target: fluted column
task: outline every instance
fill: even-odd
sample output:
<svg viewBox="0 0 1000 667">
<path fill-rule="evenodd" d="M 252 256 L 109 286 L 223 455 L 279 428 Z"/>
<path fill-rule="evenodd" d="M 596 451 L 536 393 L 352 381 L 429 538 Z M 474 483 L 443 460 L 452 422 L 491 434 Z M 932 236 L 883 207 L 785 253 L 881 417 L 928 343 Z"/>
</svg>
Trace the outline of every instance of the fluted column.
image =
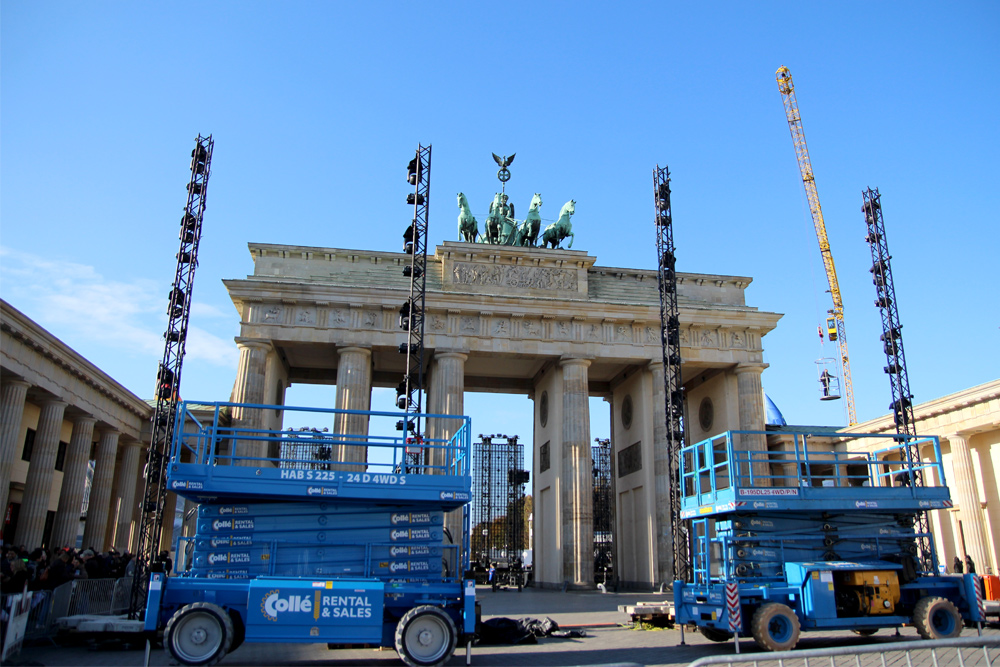
<svg viewBox="0 0 1000 667">
<path fill-rule="evenodd" d="M 165 497 L 165 501 L 163 511 L 163 524 L 161 532 L 159 547 L 160 552 L 164 550 L 169 551 L 173 549 L 173 531 L 176 514 L 178 497 L 173 491 L 168 491 Z"/>
<path fill-rule="evenodd" d="M 563 560 L 563 575 L 574 587 L 593 588 L 593 467 L 590 444 L 588 368 L 592 361 L 586 359 L 570 358 L 559 361 L 563 376 L 563 403 L 561 485 Z"/>
<path fill-rule="evenodd" d="M 111 494 L 120 432 L 113 429 L 101 431 L 97 449 L 95 470 L 92 483 L 84 534 L 84 545 L 104 551 L 108 545 L 110 537 L 107 533 L 108 519 L 111 509 Z"/>
<path fill-rule="evenodd" d="M 653 434 L 656 517 L 655 531 L 657 548 L 657 580 L 655 584 L 671 584 L 673 579 L 673 540 L 672 519 L 670 509 L 670 476 L 669 472 L 671 463 L 666 422 L 666 412 L 664 366 L 663 361 L 654 361 L 649 364 L 652 380 Z"/>
<path fill-rule="evenodd" d="M 30 383 L 18 380 L 12 380 L 3 383 L 0 393 L 0 512 L 5 514 L 9 500 L 9 486 L 21 431 L 22 420 L 27 393 Z"/>
<path fill-rule="evenodd" d="M 113 540 L 113 544 L 120 549 L 131 549 L 131 530 L 134 511 L 136 478 L 140 473 L 140 467 L 141 443 L 134 440 L 125 440 L 122 445 L 120 470 L 114 487 L 112 505 L 118 508 Z"/>
<path fill-rule="evenodd" d="M 31 457 L 27 475 L 14 543 L 27 545 L 29 549 L 41 545 L 45 522 L 49 506 L 54 468 L 63 421 L 64 414 L 67 403 L 57 400 L 49 400 L 42 404 Z"/>
<path fill-rule="evenodd" d="M 464 415 L 464 367 L 469 355 L 463 352 L 449 351 L 435 353 L 428 395 L 427 411 L 433 414 Z M 427 430 L 428 437 L 437 444 L 445 444 L 458 430 L 464 423 L 460 420 L 450 420 L 439 418 L 428 419 Z M 437 474 L 446 474 L 448 467 L 454 462 L 454 458 L 441 449 L 432 449 L 428 451 L 427 464 L 436 468 L 430 472 Z M 462 509 L 447 513 L 445 523 L 455 544 L 461 544 L 463 532 Z"/>
<path fill-rule="evenodd" d="M 371 400 L 371 348 L 345 347 L 338 350 L 337 380 L 335 405 L 337 409 L 365 411 L 370 410 Z M 367 460 L 367 438 L 369 426 L 369 419 L 367 415 L 336 414 L 334 421 L 334 432 L 344 439 L 361 443 L 357 445 L 337 444 L 331 458 L 336 461 L 365 464 Z M 344 466 L 342 469 L 357 471 L 364 470 L 366 465 Z"/>
<path fill-rule="evenodd" d="M 73 425 L 73 430 L 64 461 L 63 477 L 58 507 L 54 522 L 52 537 L 53 544 L 75 546 L 79 530 L 83 498 L 85 492 L 87 467 L 91 450 L 96 419 L 88 416 L 75 418 Z"/>
<path fill-rule="evenodd" d="M 980 501 L 974 464 L 967 436 L 960 434 L 947 435 L 951 448 L 955 498 L 964 537 L 966 554 L 972 558 L 979 574 L 985 573 L 987 567 L 993 567 L 987 545 L 987 534 Z"/>
<path fill-rule="evenodd" d="M 272 347 L 268 342 L 260 341 L 237 340 L 237 346 L 240 353 L 237 377 L 233 392 L 233 402 L 242 403 L 261 404 L 265 403 L 265 380 L 267 356 Z M 235 465 L 258 467 L 265 462 L 256 459 L 267 457 L 267 442 L 255 440 L 236 440 L 232 446 L 233 456 L 250 458 L 234 461 Z M 234 408 L 232 423 L 234 428 L 254 430 L 262 427 L 262 416 L 260 408 Z"/>
<path fill-rule="evenodd" d="M 765 431 L 765 418 L 761 380 L 761 375 L 766 366 L 762 364 L 739 364 L 736 368 L 738 395 L 740 430 L 747 431 Z M 742 449 L 751 453 L 753 462 L 750 468 L 754 477 L 754 487 L 771 486 L 769 467 L 766 461 L 767 451 L 766 435 L 740 435 L 740 444 Z"/>
</svg>

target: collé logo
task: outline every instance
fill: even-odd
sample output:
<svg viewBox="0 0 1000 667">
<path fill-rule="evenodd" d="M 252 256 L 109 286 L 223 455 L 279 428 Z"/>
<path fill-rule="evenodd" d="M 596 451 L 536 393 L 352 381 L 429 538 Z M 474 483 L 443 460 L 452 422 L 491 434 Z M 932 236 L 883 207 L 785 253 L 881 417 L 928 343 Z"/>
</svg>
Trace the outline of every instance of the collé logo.
<svg viewBox="0 0 1000 667">
<path fill-rule="evenodd" d="M 280 589 L 273 589 L 266 594 L 262 600 L 261 605 L 262 614 L 270 621 L 276 621 L 278 613 L 289 612 L 300 612 L 311 613 L 313 610 L 313 602 L 308 596 L 296 595 L 292 595 L 285 597 L 280 597 Z"/>
</svg>

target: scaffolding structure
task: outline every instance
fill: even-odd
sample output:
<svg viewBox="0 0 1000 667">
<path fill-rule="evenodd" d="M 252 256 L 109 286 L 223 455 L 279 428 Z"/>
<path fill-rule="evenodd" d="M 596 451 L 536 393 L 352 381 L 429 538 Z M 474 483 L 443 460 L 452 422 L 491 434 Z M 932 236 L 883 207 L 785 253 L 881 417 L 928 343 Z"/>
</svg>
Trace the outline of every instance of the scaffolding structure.
<svg viewBox="0 0 1000 667">
<path fill-rule="evenodd" d="M 480 441 L 473 443 L 472 483 L 471 537 L 472 559 L 479 567 L 488 569 L 491 564 L 510 570 L 520 569 L 522 551 L 528 548 L 526 537 L 525 488 L 531 475 L 524 468 L 524 445 L 518 442 L 519 436 L 493 435 L 480 435 Z"/>
<path fill-rule="evenodd" d="M 163 567 L 158 563 L 166 502 L 166 454 L 171 444 L 177 413 L 177 406 L 194 283 L 214 142 L 211 135 L 204 137 L 199 135 L 191 155 L 191 175 L 187 187 L 187 202 L 181 219 L 175 276 L 168 298 L 168 324 L 164 334 L 165 349 L 157 370 L 155 391 L 156 403 L 152 419 L 152 433 L 144 473 L 144 482 L 135 561 L 136 565 L 129 605 L 129 617 L 135 619 L 142 615 L 144 609 L 150 569 Z"/>
<path fill-rule="evenodd" d="M 397 424 L 397 429 L 407 432 L 406 464 L 409 472 L 419 472 L 423 463 L 423 426 L 421 420 L 425 371 L 424 347 L 426 286 L 426 273 L 431 161 L 431 146 L 418 145 L 415 156 L 407 165 L 407 181 L 415 189 L 407 195 L 406 204 L 413 207 L 413 217 L 410 225 L 404 232 L 404 253 L 410 255 L 410 262 L 403 266 L 403 276 L 410 278 L 409 295 L 399 311 L 399 327 L 408 333 L 407 342 L 400 345 L 399 352 L 406 355 L 406 370 L 402 381 L 396 387 L 396 406 L 406 412 L 406 417 Z"/>
<path fill-rule="evenodd" d="M 683 420 L 684 398 L 681 373 L 679 306 L 677 293 L 676 258 L 673 236 L 670 194 L 670 177 L 668 168 L 657 166 L 653 171 L 656 237 L 658 264 L 658 282 L 660 305 L 662 359 L 664 368 L 664 386 L 666 442 L 668 457 L 669 507 L 663 509 L 669 514 L 661 518 L 658 534 L 666 536 L 667 530 L 665 523 L 669 520 L 672 555 L 671 581 L 688 581 L 691 574 L 691 547 L 689 522 L 681 519 L 680 470 L 680 452 L 684 445 L 684 427 Z M 658 538 L 660 544 L 666 549 L 663 538 Z"/>
<path fill-rule="evenodd" d="M 866 239 L 870 247 L 872 262 L 871 272 L 876 290 L 875 304 L 879 309 L 883 331 L 880 337 L 886 357 L 887 365 L 883 368 L 890 380 L 892 399 L 889 408 L 893 413 L 896 430 L 900 440 L 908 444 L 905 450 L 911 464 L 920 462 L 920 453 L 916 441 L 915 421 L 902 338 L 902 332 L 892 274 L 879 193 L 877 189 L 868 188 L 863 193 L 863 207 L 867 232 Z M 926 511 L 916 514 L 916 534 L 924 536 L 917 538 L 920 557 L 925 566 L 933 559 L 929 522 Z M 917 487 L 925 485 L 920 469 L 910 473 L 912 479 L 900 480 Z"/>
<path fill-rule="evenodd" d="M 610 439 L 597 439 L 596 444 L 591 446 L 593 465 L 594 567 L 595 583 L 609 584 L 614 578 L 614 533 L 615 515 L 613 486 L 612 451 Z"/>
</svg>

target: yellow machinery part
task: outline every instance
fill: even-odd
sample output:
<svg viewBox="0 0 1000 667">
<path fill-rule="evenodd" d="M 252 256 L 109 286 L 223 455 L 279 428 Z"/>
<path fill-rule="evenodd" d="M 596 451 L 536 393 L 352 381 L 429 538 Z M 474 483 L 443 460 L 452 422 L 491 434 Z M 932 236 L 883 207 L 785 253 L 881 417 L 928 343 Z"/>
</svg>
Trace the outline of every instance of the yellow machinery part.
<svg viewBox="0 0 1000 667">
<path fill-rule="evenodd" d="M 871 570 L 869 571 L 848 571 L 835 573 L 835 579 L 838 590 L 845 592 L 857 597 L 861 612 L 868 615 L 885 615 L 894 613 L 900 599 L 899 581 L 896 572 L 891 570 Z"/>
</svg>

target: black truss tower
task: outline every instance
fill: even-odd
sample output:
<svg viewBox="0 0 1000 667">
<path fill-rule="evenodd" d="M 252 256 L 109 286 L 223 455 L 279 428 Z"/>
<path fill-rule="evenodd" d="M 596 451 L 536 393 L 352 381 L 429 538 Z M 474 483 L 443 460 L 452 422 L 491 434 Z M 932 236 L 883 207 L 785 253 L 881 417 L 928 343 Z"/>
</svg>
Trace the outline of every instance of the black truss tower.
<svg viewBox="0 0 1000 667">
<path fill-rule="evenodd" d="M 879 191 L 869 188 L 863 192 L 863 208 L 867 231 L 866 240 L 869 244 L 872 258 L 871 272 L 876 290 L 875 304 L 879 309 L 883 331 L 880 337 L 887 362 L 884 371 L 890 378 L 892 398 L 889 408 L 892 412 L 899 440 L 910 444 L 906 448 L 907 456 L 913 464 L 920 461 L 919 447 L 912 443 L 916 435 L 915 423 L 903 344 L 900 321 L 882 212 Z M 932 556 L 929 537 L 918 538 L 923 568 L 929 570 Z M 917 515 L 916 532 L 921 535 L 929 535 L 930 531 L 926 511 Z M 917 470 L 907 482 L 917 486 L 924 486 L 924 481 L 921 472 Z"/>
<path fill-rule="evenodd" d="M 424 340 L 427 248 L 431 159 L 431 146 L 418 145 L 414 159 L 409 162 L 407 170 L 407 181 L 415 190 L 407 195 L 407 204 L 413 206 L 413 220 L 404 233 L 404 252 L 410 255 L 410 263 L 403 266 L 403 275 L 410 278 L 409 297 L 400 310 L 400 327 L 408 333 L 408 341 L 400 346 L 399 352 L 406 355 L 406 371 L 403 379 L 397 387 L 397 406 L 407 413 L 405 419 L 397 424 L 397 428 L 413 434 L 407 438 L 407 467 L 419 466 L 421 462 L 423 426 L 420 420 L 425 375 Z"/>
<path fill-rule="evenodd" d="M 165 520 L 173 521 L 173 517 L 164 517 L 167 486 L 165 476 L 167 459 L 177 415 L 177 406 L 197 261 L 214 142 L 212 138 L 199 135 L 191 155 L 191 176 L 187 188 L 187 203 L 181 220 L 175 277 L 168 298 L 168 324 L 164 335 L 165 349 L 157 372 L 155 388 L 156 404 L 152 419 L 151 440 L 144 471 L 145 478 L 135 562 L 135 570 L 129 606 L 129 618 L 139 618 L 144 611 L 149 569 L 163 567 L 158 561 L 163 524 Z"/>
<path fill-rule="evenodd" d="M 610 439 L 595 439 L 595 444 L 591 446 L 593 466 L 594 486 L 593 484 L 594 546 L 595 561 L 594 565 L 595 583 L 607 583 L 614 577 L 613 536 L 615 516 L 613 486 L 612 463 Z"/>
<path fill-rule="evenodd" d="M 473 444 L 472 528 L 471 533 L 472 560 L 485 568 L 491 563 L 503 562 L 510 568 L 514 568 L 523 550 L 527 548 L 524 530 L 524 509 L 525 487 L 531 474 L 523 468 L 523 455 L 524 445 L 518 442 L 519 436 L 493 435 L 479 435 L 481 441 Z"/>
<path fill-rule="evenodd" d="M 679 458 L 684 439 L 683 428 L 683 396 L 681 370 L 679 312 L 675 266 L 676 261 L 673 237 L 668 167 L 657 167 L 653 171 L 654 183 L 655 223 L 657 237 L 658 279 L 660 306 L 662 358 L 664 366 L 664 384 L 668 456 L 669 460 L 669 511 L 672 528 L 673 554 L 673 580 L 687 581 L 691 572 L 689 524 L 680 517 L 680 493 Z"/>
</svg>

